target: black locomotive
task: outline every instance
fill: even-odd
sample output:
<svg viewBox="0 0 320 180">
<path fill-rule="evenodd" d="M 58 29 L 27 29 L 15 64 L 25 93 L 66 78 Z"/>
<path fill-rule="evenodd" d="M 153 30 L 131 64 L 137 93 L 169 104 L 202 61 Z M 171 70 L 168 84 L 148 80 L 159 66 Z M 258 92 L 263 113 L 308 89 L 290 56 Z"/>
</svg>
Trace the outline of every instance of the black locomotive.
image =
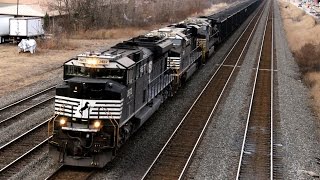
<svg viewBox="0 0 320 180">
<path fill-rule="evenodd" d="M 71 59 L 64 63 L 64 84 L 57 87 L 55 99 L 55 116 L 53 120 L 52 135 L 50 142 L 50 154 L 60 162 L 74 166 L 103 167 L 115 156 L 118 148 L 155 112 L 168 96 L 173 96 L 179 86 L 195 72 L 199 65 L 205 63 L 206 58 L 214 52 L 214 48 L 226 39 L 260 4 L 260 0 L 250 0 L 219 13 L 209 16 L 188 19 L 179 23 L 168 26 L 131 39 L 118 44 L 107 50 L 83 53 Z"/>
</svg>

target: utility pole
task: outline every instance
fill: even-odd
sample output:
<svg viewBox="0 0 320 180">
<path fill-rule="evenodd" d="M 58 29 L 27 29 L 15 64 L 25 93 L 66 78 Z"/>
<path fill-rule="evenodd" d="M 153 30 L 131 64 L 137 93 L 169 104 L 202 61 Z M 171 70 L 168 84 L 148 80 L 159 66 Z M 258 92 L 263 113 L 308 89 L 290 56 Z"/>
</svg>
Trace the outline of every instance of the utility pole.
<svg viewBox="0 0 320 180">
<path fill-rule="evenodd" d="M 19 4 L 19 0 L 17 0 L 17 17 L 19 13 L 18 14 L 19 7 L 18 9 Z"/>
</svg>

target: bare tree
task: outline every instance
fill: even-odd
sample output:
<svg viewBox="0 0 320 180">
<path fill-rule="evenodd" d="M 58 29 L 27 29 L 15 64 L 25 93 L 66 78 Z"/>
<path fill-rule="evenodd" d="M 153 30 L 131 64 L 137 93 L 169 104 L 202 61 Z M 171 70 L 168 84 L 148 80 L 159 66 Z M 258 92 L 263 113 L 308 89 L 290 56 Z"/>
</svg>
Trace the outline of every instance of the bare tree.
<svg viewBox="0 0 320 180">
<path fill-rule="evenodd" d="M 59 11 L 60 16 L 62 16 L 60 24 L 67 31 L 71 31 L 95 29 L 128 26 L 144 26 L 159 23 L 171 23 L 176 22 L 185 18 L 189 15 L 194 13 L 199 12 L 208 7 L 209 0 L 116 0 L 118 1 L 110 0 L 56 0 L 50 5 L 51 9 Z"/>
</svg>

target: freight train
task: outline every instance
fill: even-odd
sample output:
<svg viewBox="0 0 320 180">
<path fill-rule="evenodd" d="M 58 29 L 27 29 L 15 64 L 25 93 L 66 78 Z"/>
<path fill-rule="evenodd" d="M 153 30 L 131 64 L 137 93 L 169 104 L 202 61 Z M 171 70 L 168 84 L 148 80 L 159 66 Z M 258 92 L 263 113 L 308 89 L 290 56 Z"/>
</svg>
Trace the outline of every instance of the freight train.
<svg viewBox="0 0 320 180">
<path fill-rule="evenodd" d="M 260 4 L 261 0 L 249 0 L 217 14 L 188 19 L 128 40 L 102 51 L 86 52 L 71 59 L 64 63 L 63 79 L 64 83 L 56 88 L 55 105 L 55 114 L 50 129 L 52 137 L 49 143 L 49 154 L 58 161 L 66 165 L 92 167 L 103 167 L 114 158 L 118 150 L 126 141 L 159 107 L 167 98 L 174 95 L 179 87 L 214 53 L 214 48 L 220 44 L 234 32 Z"/>
</svg>

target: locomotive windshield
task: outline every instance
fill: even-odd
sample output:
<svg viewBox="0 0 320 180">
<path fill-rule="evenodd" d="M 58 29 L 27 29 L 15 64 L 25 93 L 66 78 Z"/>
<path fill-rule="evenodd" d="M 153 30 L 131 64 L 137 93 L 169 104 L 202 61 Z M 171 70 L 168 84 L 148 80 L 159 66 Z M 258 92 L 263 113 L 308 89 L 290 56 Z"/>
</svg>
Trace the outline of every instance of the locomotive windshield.
<svg viewBox="0 0 320 180">
<path fill-rule="evenodd" d="M 76 77 L 84 77 L 97 78 L 108 79 L 112 79 L 119 82 L 125 82 L 122 80 L 124 80 L 126 73 L 124 69 L 118 69 L 120 68 L 115 69 L 105 68 L 96 68 L 80 66 L 72 66 L 66 65 L 65 68 L 65 78 Z"/>
</svg>

